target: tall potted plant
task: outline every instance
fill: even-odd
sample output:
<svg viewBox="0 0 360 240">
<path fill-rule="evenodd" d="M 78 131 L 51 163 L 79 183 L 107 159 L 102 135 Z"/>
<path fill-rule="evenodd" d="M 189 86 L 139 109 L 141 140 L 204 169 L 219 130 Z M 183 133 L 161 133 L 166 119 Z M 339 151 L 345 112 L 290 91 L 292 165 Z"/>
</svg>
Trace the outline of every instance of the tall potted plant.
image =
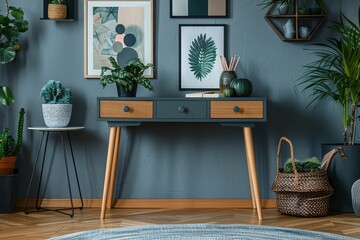
<svg viewBox="0 0 360 240">
<path fill-rule="evenodd" d="M 136 97 L 137 86 L 140 85 L 144 86 L 147 89 L 151 91 L 155 91 L 149 79 L 144 76 L 144 71 L 149 68 L 154 66 L 151 64 L 146 65 L 142 63 L 140 59 L 136 58 L 130 60 L 124 68 L 121 68 L 113 57 L 109 57 L 109 60 L 113 68 L 106 67 L 102 67 L 100 77 L 100 83 L 104 88 L 107 84 L 111 84 L 115 83 L 117 87 L 118 97 Z"/>
<path fill-rule="evenodd" d="M 15 167 L 17 156 L 22 146 L 22 137 L 24 121 L 24 116 L 25 112 L 23 108 L 20 109 L 19 115 L 17 133 L 17 137 L 16 142 L 9 132 L 9 128 L 3 128 L 0 134 L 0 196 L 2 196 L 0 199 L 0 213 L 12 213 L 15 209 L 16 199 L 17 171 Z M 6 87 L 0 87 L 0 103 L 3 105 L 11 105 L 14 101 L 14 97 L 12 93 L 10 88 Z"/>
<path fill-rule="evenodd" d="M 300 81 L 300 85 L 304 85 L 304 91 L 310 91 L 313 98 L 312 103 L 318 100 L 329 98 L 340 107 L 342 119 L 343 132 L 342 136 L 343 144 L 325 144 L 321 147 L 324 154 L 333 148 L 342 147 L 347 157 L 346 161 L 335 158 L 330 167 L 329 172 L 329 178 L 335 190 L 334 194 L 331 199 L 331 204 L 330 208 L 337 211 L 352 212 L 351 195 L 351 186 L 356 180 L 360 178 L 360 145 L 355 144 L 355 134 L 357 119 L 358 118 L 357 107 L 360 101 L 360 6 L 358 11 L 358 22 L 356 23 L 347 18 L 344 14 L 340 13 L 340 21 L 335 23 L 331 28 L 338 36 L 335 38 L 329 38 L 326 43 L 320 43 L 314 44 L 309 48 L 319 59 L 305 66 L 306 70 Z"/>
</svg>

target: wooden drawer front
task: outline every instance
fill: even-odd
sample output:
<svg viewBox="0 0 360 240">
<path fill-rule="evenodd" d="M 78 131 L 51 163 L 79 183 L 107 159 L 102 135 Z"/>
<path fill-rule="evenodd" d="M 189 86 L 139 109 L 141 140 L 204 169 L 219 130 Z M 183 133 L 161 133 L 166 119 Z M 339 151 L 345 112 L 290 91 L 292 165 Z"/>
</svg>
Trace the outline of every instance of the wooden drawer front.
<svg viewBox="0 0 360 240">
<path fill-rule="evenodd" d="M 183 100 L 185 101 L 157 101 L 156 112 L 156 118 L 165 119 L 206 119 L 207 115 L 207 106 L 206 101 L 189 101 Z"/>
<path fill-rule="evenodd" d="M 263 113 L 264 109 L 264 105 L 263 101 L 211 101 L 210 108 L 210 117 L 213 118 L 241 118 L 258 119 L 262 119 L 264 115 Z"/>
<path fill-rule="evenodd" d="M 100 118 L 130 118 L 128 119 L 137 118 L 153 118 L 153 101 L 132 101 L 104 100 L 100 100 Z"/>
</svg>

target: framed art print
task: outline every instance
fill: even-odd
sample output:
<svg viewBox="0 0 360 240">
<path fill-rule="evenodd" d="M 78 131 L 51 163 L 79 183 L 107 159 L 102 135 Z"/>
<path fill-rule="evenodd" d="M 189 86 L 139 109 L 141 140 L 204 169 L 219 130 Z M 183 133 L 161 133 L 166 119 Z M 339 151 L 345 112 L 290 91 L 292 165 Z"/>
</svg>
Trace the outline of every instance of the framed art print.
<svg viewBox="0 0 360 240">
<path fill-rule="evenodd" d="M 99 78 L 102 66 L 112 67 L 108 59 L 111 56 L 116 59 L 120 67 L 124 67 L 130 59 L 139 58 L 145 64 L 154 63 L 153 50 L 154 43 L 153 36 L 153 0 L 84 0 L 85 17 L 84 24 L 85 44 L 84 54 L 85 52 L 84 62 L 85 78 Z M 145 70 L 145 76 L 151 78 L 154 74 L 152 68 Z"/>
<path fill-rule="evenodd" d="M 228 17 L 228 0 L 170 0 L 170 17 L 173 18 L 224 18 Z"/>
<path fill-rule="evenodd" d="M 180 59 L 179 61 L 180 65 L 180 82 L 179 90 L 203 90 L 207 89 L 210 90 L 219 89 L 219 80 L 222 70 L 220 60 L 220 56 L 224 56 L 225 52 L 225 31 L 226 25 L 216 24 L 218 25 L 179 25 L 179 29 L 180 41 L 179 45 Z"/>
</svg>

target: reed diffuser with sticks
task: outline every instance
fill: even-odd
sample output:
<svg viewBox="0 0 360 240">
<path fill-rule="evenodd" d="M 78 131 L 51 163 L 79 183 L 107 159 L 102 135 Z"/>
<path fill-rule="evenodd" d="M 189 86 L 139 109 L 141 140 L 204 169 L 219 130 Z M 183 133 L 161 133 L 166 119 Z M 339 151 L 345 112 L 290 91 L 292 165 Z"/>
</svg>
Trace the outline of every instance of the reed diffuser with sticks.
<svg viewBox="0 0 360 240">
<path fill-rule="evenodd" d="M 223 94 L 225 88 L 229 88 L 232 80 L 237 78 L 236 69 L 238 64 L 240 60 L 240 57 L 238 57 L 235 55 L 234 55 L 230 58 L 229 65 L 228 62 L 224 56 L 220 56 L 220 61 L 223 72 L 221 73 L 219 81 L 220 94 Z"/>
</svg>

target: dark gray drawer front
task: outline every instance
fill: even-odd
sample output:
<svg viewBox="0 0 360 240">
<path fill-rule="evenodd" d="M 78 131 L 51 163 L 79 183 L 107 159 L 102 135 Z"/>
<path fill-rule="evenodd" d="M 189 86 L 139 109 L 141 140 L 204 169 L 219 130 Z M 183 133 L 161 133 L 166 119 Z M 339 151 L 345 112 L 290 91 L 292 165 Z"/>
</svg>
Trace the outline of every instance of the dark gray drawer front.
<svg viewBox="0 0 360 240">
<path fill-rule="evenodd" d="M 165 119 L 206 119 L 207 117 L 207 102 L 205 101 L 188 101 L 184 100 L 186 101 L 156 101 L 156 118 Z"/>
</svg>

